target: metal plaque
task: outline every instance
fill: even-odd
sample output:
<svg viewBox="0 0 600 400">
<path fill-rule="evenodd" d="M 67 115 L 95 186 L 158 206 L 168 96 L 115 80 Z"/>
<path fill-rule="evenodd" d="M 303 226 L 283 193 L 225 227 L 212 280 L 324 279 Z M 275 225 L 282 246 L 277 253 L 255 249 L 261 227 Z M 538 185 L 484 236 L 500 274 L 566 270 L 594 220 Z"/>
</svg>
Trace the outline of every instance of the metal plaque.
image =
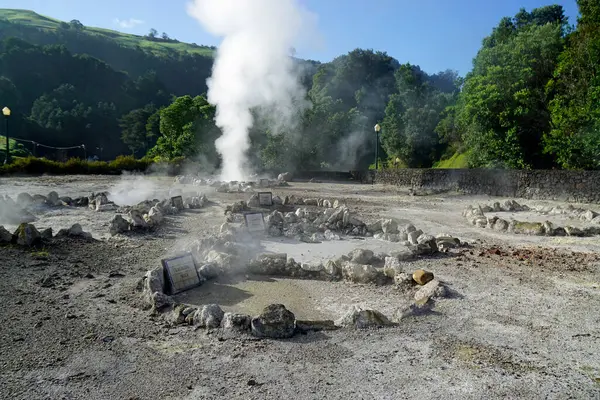
<svg viewBox="0 0 600 400">
<path fill-rule="evenodd" d="M 200 285 L 201 281 L 197 272 L 195 263 L 191 252 L 177 257 L 161 260 L 169 281 L 171 287 L 170 294 L 176 294 Z"/>
<path fill-rule="evenodd" d="M 184 209 L 184 205 L 183 198 L 182 196 L 176 196 L 171 198 L 171 202 L 172 206 L 180 210 Z"/>
<path fill-rule="evenodd" d="M 246 226 L 249 232 L 265 232 L 265 224 L 264 217 L 262 213 L 248 213 L 244 215 Z"/>
<path fill-rule="evenodd" d="M 272 206 L 273 204 L 272 197 L 272 193 L 270 192 L 259 192 L 258 195 L 259 205 L 262 206 Z"/>
<path fill-rule="evenodd" d="M 259 182 L 259 186 L 262 187 L 269 187 L 269 179 L 260 179 Z"/>
</svg>

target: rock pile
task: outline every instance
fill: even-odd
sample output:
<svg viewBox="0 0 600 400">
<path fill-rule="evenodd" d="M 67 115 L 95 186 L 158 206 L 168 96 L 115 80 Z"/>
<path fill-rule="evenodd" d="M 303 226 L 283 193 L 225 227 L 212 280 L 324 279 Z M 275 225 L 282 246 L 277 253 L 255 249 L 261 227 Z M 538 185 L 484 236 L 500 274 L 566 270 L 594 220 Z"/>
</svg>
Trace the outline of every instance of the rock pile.
<svg viewBox="0 0 600 400">
<path fill-rule="evenodd" d="M 52 228 L 48 228 L 40 232 L 33 224 L 27 223 L 22 223 L 12 234 L 2 226 L 0 226 L 0 244 L 7 244 L 12 243 L 22 246 L 33 247 L 53 238 Z M 87 232 L 84 232 L 80 224 L 74 224 L 70 229 L 62 229 L 57 233 L 55 237 L 80 237 L 88 239 L 92 238 L 91 234 Z"/>
<path fill-rule="evenodd" d="M 501 205 L 498 201 L 491 205 L 467 206 L 462 215 L 472 224 L 478 227 L 492 229 L 500 232 L 505 231 L 517 234 L 521 234 L 541 236 L 587 236 L 600 235 L 600 216 L 592 210 L 579 209 L 569 206 L 565 208 L 559 207 L 530 207 L 526 205 L 521 205 L 513 200 L 507 200 Z M 508 221 L 497 216 L 486 216 L 485 213 L 498 212 L 522 212 L 529 211 L 537 212 L 544 215 L 567 215 L 575 219 L 579 219 L 587 222 L 591 225 L 582 229 L 571 226 L 555 226 L 551 221 L 537 222 L 531 222 L 519 221 L 515 219 Z"/>
<path fill-rule="evenodd" d="M 447 288 L 428 271 L 418 270 L 411 275 L 394 269 L 393 277 L 398 288 L 415 299 L 401 304 L 392 318 L 394 322 L 378 311 L 354 306 L 337 321 L 297 321 L 293 313 L 280 304 L 272 304 L 266 307 L 260 315 L 253 317 L 244 314 L 226 313 L 216 304 L 208 304 L 199 308 L 184 304 L 178 304 L 176 300 L 164 293 L 169 289 L 165 283 L 164 271 L 160 267 L 147 272 L 140 285 L 146 299 L 155 311 L 170 310 L 166 318 L 173 324 L 188 324 L 199 328 L 216 329 L 238 333 L 249 333 L 260 338 L 272 338 L 277 339 L 288 338 L 299 332 L 304 333 L 308 331 L 331 330 L 342 328 L 363 329 L 390 326 L 409 316 L 417 315 L 431 306 L 430 300 L 446 296 Z M 288 263 L 283 255 L 264 255 L 256 258 L 261 267 L 252 267 L 254 272 L 279 275 L 286 270 Z M 219 273 L 218 267 L 209 267 L 205 265 L 197 270 L 202 279 L 210 279 Z M 352 254 L 357 260 L 364 262 L 372 256 L 362 251 L 357 251 Z M 390 262 L 390 257 L 386 257 L 386 265 Z"/>
<path fill-rule="evenodd" d="M 236 181 L 225 182 L 213 179 L 205 179 L 187 175 L 183 175 L 175 177 L 175 183 L 198 186 L 207 186 L 215 188 L 215 191 L 222 193 L 235 193 L 254 192 L 256 187 L 263 188 L 270 188 L 275 187 L 288 186 L 287 182 L 291 179 L 280 179 L 274 180 L 266 179 L 262 179 L 255 181 L 240 182 Z M 291 176 L 288 172 L 288 175 L 282 174 L 278 177 L 285 177 L 290 178 Z"/>
<path fill-rule="evenodd" d="M 203 208 L 209 202 L 204 194 L 190 194 L 183 197 L 183 205 L 175 203 L 170 198 L 161 201 L 157 199 L 143 201 L 134 206 L 126 206 L 117 208 L 118 214 L 116 214 L 110 222 L 109 231 L 111 235 L 139 230 L 148 230 L 156 227 L 162 223 L 165 215 L 171 215 L 176 214 L 186 208 L 191 209 Z M 105 200 L 100 196 L 100 202 Z"/>
</svg>

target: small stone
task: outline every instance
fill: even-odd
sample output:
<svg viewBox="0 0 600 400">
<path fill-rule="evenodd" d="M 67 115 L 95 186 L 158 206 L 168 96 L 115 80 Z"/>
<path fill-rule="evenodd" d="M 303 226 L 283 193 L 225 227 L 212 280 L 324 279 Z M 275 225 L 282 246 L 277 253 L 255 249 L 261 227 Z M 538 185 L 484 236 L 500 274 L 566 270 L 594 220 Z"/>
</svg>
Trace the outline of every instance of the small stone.
<svg viewBox="0 0 600 400">
<path fill-rule="evenodd" d="M 420 285 L 424 285 L 434 279 L 434 275 L 431 272 L 423 270 L 420 269 L 413 272 L 413 280 L 419 284 Z"/>
</svg>

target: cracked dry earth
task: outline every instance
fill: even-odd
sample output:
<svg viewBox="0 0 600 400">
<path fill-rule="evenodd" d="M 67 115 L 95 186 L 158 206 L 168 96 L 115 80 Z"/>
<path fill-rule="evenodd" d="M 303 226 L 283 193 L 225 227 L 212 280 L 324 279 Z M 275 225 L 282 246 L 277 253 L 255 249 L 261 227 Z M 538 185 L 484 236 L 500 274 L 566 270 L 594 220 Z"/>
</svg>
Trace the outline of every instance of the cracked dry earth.
<svg viewBox="0 0 600 400">
<path fill-rule="evenodd" d="M 524 237 L 470 227 L 460 214 L 465 205 L 495 199 L 449 194 L 411 198 L 403 188 L 365 185 L 291 183 L 290 187 L 273 189 L 273 194 L 342 199 L 365 220 L 387 217 L 404 218 L 431 235 L 446 232 L 474 245 L 456 252 L 410 262 L 410 269 L 429 269 L 451 289 L 453 296 L 437 301 L 431 313 L 407 318 L 396 327 L 374 330 L 311 333 L 280 341 L 228 336 L 187 327 L 170 328 L 162 319 L 143 309 L 136 287 L 144 272 L 188 239 L 212 234 L 223 220 L 224 206 L 246 195 L 205 192 L 214 205 L 169 217 L 157 233 L 118 241 L 59 239 L 42 249 L 0 248 L 0 398 L 13 399 L 347 399 L 413 399 L 600 398 L 600 238 L 564 238 Z M 69 195 L 110 189 L 118 177 L 45 177 L 32 179 L 1 179 L 0 192 L 23 191 L 45 194 L 52 190 Z M 379 310 L 386 313 L 394 309 L 394 296 L 385 297 L 388 289 L 338 283 L 329 285 L 301 283 L 307 297 L 371 304 L 370 293 Z M 295 301 L 290 310 L 302 315 L 301 302 Z M 158 184 L 170 185 L 172 178 L 152 178 Z M 278 302 L 278 293 L 273 291 L 273 304 Z"/>
</svg>

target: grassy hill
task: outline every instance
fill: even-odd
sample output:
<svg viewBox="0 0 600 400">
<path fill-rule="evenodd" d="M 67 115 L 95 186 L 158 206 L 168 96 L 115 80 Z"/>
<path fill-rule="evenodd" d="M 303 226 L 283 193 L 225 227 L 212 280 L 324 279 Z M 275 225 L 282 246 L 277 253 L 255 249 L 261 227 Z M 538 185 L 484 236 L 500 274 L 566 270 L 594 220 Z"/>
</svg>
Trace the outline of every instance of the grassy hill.
<svg viewBox="0 0 600 400">
<path fill-rule="evenodd" d="M 206 80 L 210 75 L 214 59 L 215 48 L 184 43 L 171 39 L 154 38 L 123 33 L 111 30 L 84 26 L 78 21 L 66 22 L 40 15 L 32 11 L 15 9 L 0 9 L 0 42 L 10 38 L 16 38 L 38 46 L 58 45 L 63 46 L 72 54 L 85 54 L 103 61 L 116 71 L 126 72 L 132 80 L 151 72 L 155 73 L 158 78 L 165 86 L 167 92 L 178 96 L 187 94 L 196 95 L 207 91 Z"/>
<path fill-rule="evenodd" d="M 114 41 L 117 45 L 128 48 L 135 49 L 141 49 L 156 56 L 167 56 L 174 51 L 184 53 L 197 54 L 205 56 L 213 56 L 214 48 L 206 46 L 184 43 L 173 40 L 166 41 L 162 39 L 151 40 L 148 37 L 124 33 L 103 28 L 85 27 L 77 32 L 84 34 Z M 10 31 L 10 25 L 23 27 L 55 33 L 71 29 L 76 30 L 71 24 L 49 17 L 38 14 L 31 10 L 11 9 L 0 9 L 0 37 L 6 35 L 1 31 Z M 21 33 L 21 39 L 28 40 L 26 28 Z M 46 44 L 44 43 L 34 43 L 37 44 Z M 3 27 L 2 22 L 5 23 Z"/>
</svg>

